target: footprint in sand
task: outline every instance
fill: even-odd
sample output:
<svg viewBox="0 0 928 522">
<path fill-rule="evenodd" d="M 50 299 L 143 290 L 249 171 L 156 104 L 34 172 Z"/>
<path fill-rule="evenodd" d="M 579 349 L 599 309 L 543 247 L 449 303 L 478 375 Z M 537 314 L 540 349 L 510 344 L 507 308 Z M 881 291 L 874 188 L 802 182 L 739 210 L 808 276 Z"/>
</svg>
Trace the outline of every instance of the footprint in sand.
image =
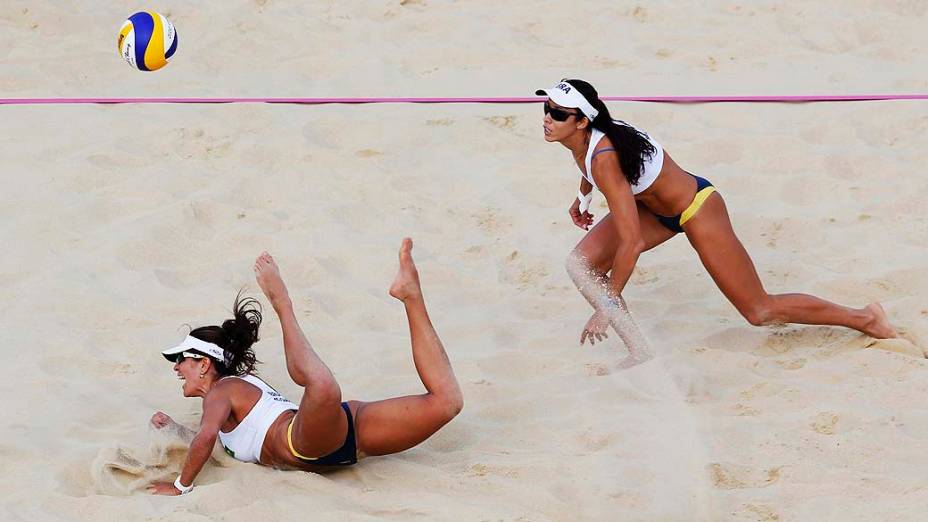
<svg viewBox="0 0 928 522">
<path fill-rule="evenodd" d="M 617 438 L 616 434 L 605 433 L 600 430 L 589 428 L 580 434 L 577 438 L 578 442 L 589 452 L 595 452 L 603 450 L 614 444 Z"/>
<path fill-rule="evenodd" d="M 778 360 L 774 362 L 783 369 L 788 370 L 795 370 L 803 368 L 807 362 L 807 358 L 796 358 L 798 359 L 782 360 Z"/>
<path fill-rule="evenodd" d="M 488 475 L 493 476 L 499 476 L 513 478 L 519 478 L 519 474 L 517 470 L 504 466 L 484 465 L 486 464 L 477 463 L 470 468 L 470 471 L 473 476 L 484 477 Z"/>
<path fill-rule="evenodd" d="M 639 22 L 647 22 L 649 19 L 649 12 L 645 7 L 637 6 L 632 9 L 627 11 L 625 14 L 633 18 Z"/>
<path fill-rule="evenodd" d="M 499 270 L 499 281 L 503 283 L 516 285 L 521 290 L 529 288 L 534 288 L 544 279 L 549 276 L 549 272 L 545 264 L 539 261 L 528 260 L 523 258 L 518 251 L 514 251 L 498 264 Z"/>
<path fill-rule="evenodd" d="M 499 209 L 491 207 L 485 207 L 485 208 L 471 215 L 472 219 L 476 222 L 477 227 L 486 233 L 491 236 L 496 236 L 504 230 L 511 228 L 512 224 L 511 220 L 507 218 L 505 213 Z"/>
<path fill-rule="evenodd" d="M 830 412 L 822 412 L 812 418 L 811 427 L 815 432 L 825 435 L 834 435 L 836 432 L 836 425 L 838 424 L 840 417 L 836 413 Z"/>
<path fill-rule="evenodd" d="M 740 509 L 731 513 L 738 520 L 742 519 L 759 522 L 775 522 L 781 520 L 780 515 L 772 507 L 763 505 L 753 504 L 744 504 Z"/>
<path fill-rule="evenodd" d="M 773 326 L 774 331 L 768 335 L 761 346 L 754 352 L 759 355 L 769 355 L 784 354 L 796 348 L 807 348 L 820 347 L 833 341 L 835 337 L 846 333 L 831 327 L 798 326 L 794 325 Z"/>
<path fill-rule="evenodd" d="M 779 480 L 781 467 L 765 469 L 756 469 L 741 465 L 726 463 L 711 463 L 707 468 L 714 487 L 721 489 L 736 489 L 763 488 L 775 483 Z"/>
<path fill-rule="evenodd" d="M 210 159 L 226 155 L 231 150 L 232 142 L 228 136 L 219 136 L 208 134 L 201 128 L 178 128 L 173 131 L 173 145 L 172 150 L 181 157 L 187 159 L 195 158 L 202 159 Z"/>
<path fill-rule="evenodd" d="M 788 389 L 786 386 L 780 384 L 769 382 L 760 382 L 740 392 L 739 395 L 742 399 L 747 400 L 758 398 L 763 398 L 772 397 L 784 392 Z"/>
<path fill-rule="evenodd" d="M 750 406 L 738 403 L 731 408 L 737 416 L 756 416 L 760 415 L 760 411 Z"/>
<path fill-rule="evenodd" d="M 493 117 L 483 118 L 483 120 L 500 129 L 507 130 L 512 130 L 516 127 L 517 117 L 515 116 L 491 116 Z"/>
</svg>

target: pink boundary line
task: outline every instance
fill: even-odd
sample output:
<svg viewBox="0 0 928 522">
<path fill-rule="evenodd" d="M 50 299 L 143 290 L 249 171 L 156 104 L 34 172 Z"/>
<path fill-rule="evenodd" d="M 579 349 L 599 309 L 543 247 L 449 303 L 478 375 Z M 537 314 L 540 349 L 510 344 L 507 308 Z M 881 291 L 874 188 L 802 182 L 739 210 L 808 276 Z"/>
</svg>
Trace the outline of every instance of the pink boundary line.
<svg viewBox="0 0 928 522">
<path fill-rule="evenodd" d="M 96 98 L 0 98 L 0 105 L 94 104 L 144 104 L 167 103 L 193 104 L 253 103 L 306 104 L 310 105 L 329 104 L 444 103 L 528 103 L 544 101 L 544 97 L 388 97 L 318 98 L 214 97 L 112 98 L 98 97 Z M 896 100 L 928 100 L 928 94 L 859 94 L 853 95 L 738 96 L 609 96 L 600 98 L 606 101 L 619 101 L 673 103 L 715 103 L 736 102 L 759 103 L 787 103 Z"/>
</svg>

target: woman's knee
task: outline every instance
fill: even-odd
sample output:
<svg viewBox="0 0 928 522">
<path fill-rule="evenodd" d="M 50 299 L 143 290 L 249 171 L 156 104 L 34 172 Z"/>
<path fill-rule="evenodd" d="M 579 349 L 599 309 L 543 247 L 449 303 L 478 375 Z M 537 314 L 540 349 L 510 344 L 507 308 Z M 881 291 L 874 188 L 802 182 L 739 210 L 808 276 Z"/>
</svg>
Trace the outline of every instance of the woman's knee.
<svg viewBox="0 0 928 522">
<path fill-rule="evenodd" d="M 577 284 L 592 275 L 604 274 L 609 269 L 597 265 L 601 265 L 604 263 L 598 263 L 592 259 L 578 246 L 567 257 L 565 261 L 565 269 L 572 280 Z"/>
<path fill-rule="evenodd" d="M 319 406 L 332 405 L 340 405 L 342 401 L 342 395 L 340 387 L 333 377 L 317 376 L 314 378 L 310 376 L 307 380 L 308 384 L 305 388 L 304 395 L 313 403 Z"/>
<path fill-rule="evenodd" d="M 433 395 L 431 398 L 432 406 L 435 411 L 435 415 L 439 418 L 442 425 L 448 423 L 462 411 L 464 403 L 462 394 L 459 389 L 451 392 L 439 395 Z"/>
<path fill-rule="evenodd" d="M 739 311 L 748 322 L 754 326 L 767 326 L 778 322 L 776 310 L 775 301 L 770 296 L 766 296 L 765 298 L 756 302 L 740 307 Z"/>
<path fill-rule="evenodd" d="M 460 391 L 453 396 L 448 398 L 446 406 L 446 411 L 449 417 L 449 421 L 456 416 L 462 411 L 464 404 L 463 396 Z"/>
</svg>

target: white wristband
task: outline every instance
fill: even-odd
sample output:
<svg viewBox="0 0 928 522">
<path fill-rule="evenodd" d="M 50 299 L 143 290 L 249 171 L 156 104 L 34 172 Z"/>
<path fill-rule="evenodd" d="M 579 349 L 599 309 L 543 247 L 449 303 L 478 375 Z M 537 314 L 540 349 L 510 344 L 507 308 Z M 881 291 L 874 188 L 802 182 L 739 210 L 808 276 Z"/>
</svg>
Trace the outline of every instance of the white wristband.
<svg viewBox="0 0 928 522">
<path fill-rule="evenodd" d="M 578 191 L 579 209 L 580 213 L 584 213 L 588 211 L 593 196 L 592 191 L 584 195 L 582 191 Z"/>
<path fill-rule="evenodd" d="M 193 484 L 188 486 L 184 486 L 181 482 L 181 477 L 179 474 L 174 483 L 174 487 L 179 490 L 182 495 L 190 492 L 194 488 Z"/>
</svg>

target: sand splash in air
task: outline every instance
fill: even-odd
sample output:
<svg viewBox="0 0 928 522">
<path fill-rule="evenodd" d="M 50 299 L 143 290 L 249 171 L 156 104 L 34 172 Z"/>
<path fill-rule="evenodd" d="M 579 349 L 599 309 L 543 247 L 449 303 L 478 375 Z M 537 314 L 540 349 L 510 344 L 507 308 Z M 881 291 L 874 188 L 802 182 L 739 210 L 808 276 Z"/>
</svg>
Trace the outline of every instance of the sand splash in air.
<svg viewBox="0 0 928 522">
<path fill-rule="evenodd" d="M 170 424 L 161 429 L 149 426 L 149 446 L 147 451 L 118 444 L 102 448 L 91 465 L 91 477 L 95 491 L 100 494 L 122 496 L 133 494 L 145 489 L 147 485 L 154 481 L 173 481 L 183 466 L 189 445 L 182 435 L 180 425 Z M 207 466 L 216 466 L 223 467 L 232 461 L 217 445 Z"/>
<path fill-rule="evenodd" d="M 653 355 L 646 339 L 632 317 L 623 298 L 611 296 L 608 287 L 608 281 L 603 275 L 596 272 L 584 258 L 571 253 L 566 262 L 567 272 L 582 295 L 599 312 L 604 313 L 613 329 L 621 338 L 629 352 L 629 357 L 620 363 L 620 367 L 627 368 L 651 359 Z"/>
</svg>

